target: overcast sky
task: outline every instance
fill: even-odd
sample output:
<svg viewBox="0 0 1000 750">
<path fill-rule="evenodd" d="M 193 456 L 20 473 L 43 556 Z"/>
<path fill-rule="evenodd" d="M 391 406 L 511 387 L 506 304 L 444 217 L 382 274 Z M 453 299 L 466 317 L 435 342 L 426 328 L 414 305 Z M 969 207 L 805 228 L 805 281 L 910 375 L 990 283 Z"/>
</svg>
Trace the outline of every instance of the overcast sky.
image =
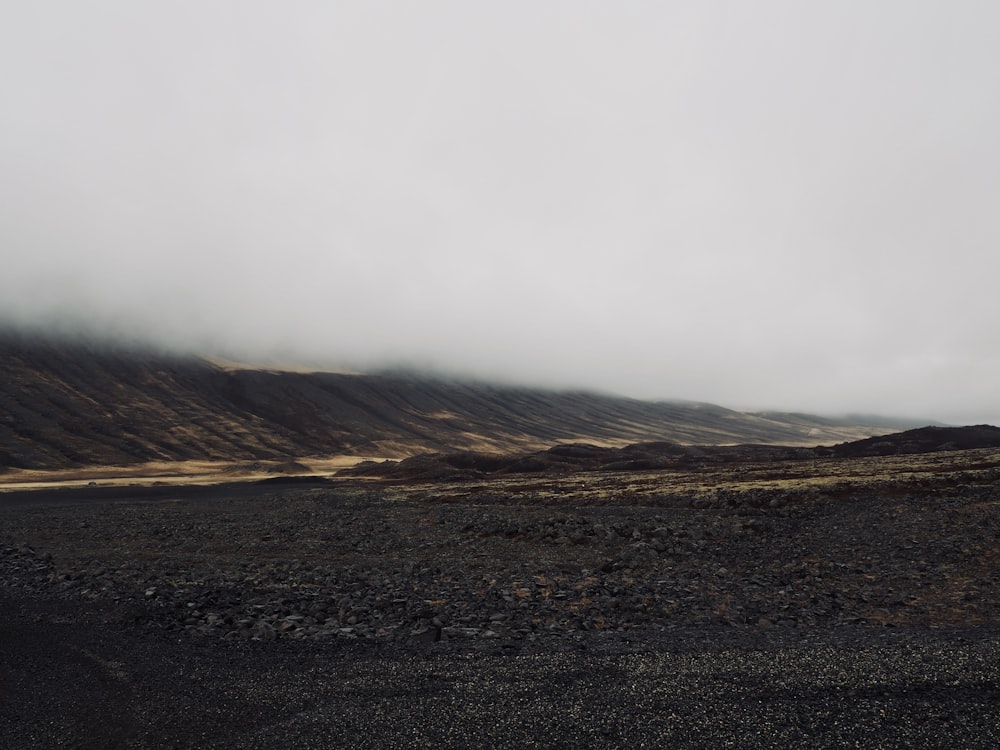
<svg viewBox="0 0 1000 750">
<path fill-rule="evenodd" d="M 553 2 L 373 2 L 165 2 L 4 2 L 0 21 L 0 321 L 79 324 L 206 352 L 316 360 L 342 367 L 414 366 L 505 382 L 591 388 L 644 398 L 705 400 L 736 408 L 879 413 L 956 422 L 1000 421 L 1000 2 L 957 1 Z"/>
</svg>

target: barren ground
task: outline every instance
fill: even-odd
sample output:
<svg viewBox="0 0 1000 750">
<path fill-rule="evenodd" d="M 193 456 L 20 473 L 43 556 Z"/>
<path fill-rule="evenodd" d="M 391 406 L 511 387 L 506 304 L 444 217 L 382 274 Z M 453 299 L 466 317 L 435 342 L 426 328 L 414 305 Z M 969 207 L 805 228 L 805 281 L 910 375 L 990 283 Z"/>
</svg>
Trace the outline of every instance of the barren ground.
<svg viewBox="0 0 1000 750">
<path fill-rule="evenodd" d="M 901 457 L 739 465 L 687 471 L 518 476 L 470 482 L 408 483 L 351 480 L 200 486 L 97 487 L 0 493 L 0 747 L 643 747 L 1000 747 L 1000 451 L 984 449 Z"/>
</svg>

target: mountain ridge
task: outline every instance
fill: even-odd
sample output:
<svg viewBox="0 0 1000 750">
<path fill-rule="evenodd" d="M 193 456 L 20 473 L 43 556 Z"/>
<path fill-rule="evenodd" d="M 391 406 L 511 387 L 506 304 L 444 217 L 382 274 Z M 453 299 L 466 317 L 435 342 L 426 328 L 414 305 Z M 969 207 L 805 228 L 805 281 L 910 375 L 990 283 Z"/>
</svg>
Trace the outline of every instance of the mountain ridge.
<svg viewBox="0 0 1000 750">
<path fill-rule="evenodd" d="M 504 452 L 541 450 L 561 443 L 588 442 L 611 447 L 662 440 L 685 444 L 748 443 L 814 445 L 854 440 L 895 431 L 891 426 L 846 423 L 836 419 L 797 414 L 739 412 L 712 404 L 643 400 L 579 391 L 556 391 L 413 375 L 285 371 L 223 367 L 202 358 L 124 347 L 88 340 L 64 340 L 6 333 L 0 336 L 0 468 L 51 469 L 100 464 L 130 464 L 151 461 L 284 459 L 305 456 L 334 455 L 398 458 L 429 452 L 470 450 Z"/>
</svg>

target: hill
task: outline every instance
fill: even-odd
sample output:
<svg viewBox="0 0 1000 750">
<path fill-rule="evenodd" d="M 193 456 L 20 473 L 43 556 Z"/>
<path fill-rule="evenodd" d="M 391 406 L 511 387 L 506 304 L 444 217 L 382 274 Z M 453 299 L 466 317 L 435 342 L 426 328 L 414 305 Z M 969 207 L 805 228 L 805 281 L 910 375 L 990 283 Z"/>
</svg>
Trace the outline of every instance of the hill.
<svg viewBox="0 0 1000 750">
<path fill-rule="evenodd" d="M 988 424 L 962 427 L 951 427 L 929 426 L 888 435 L 874 437 L 834 446 L 833 454 L 839 458 L 904 455 L 968 449 L 1000 447 L 1000 428 Z"/>
<path fill-rule="evenodd" d="M 895 431 L 885 423 L 876 426 L 799 414 L 745 413 L 703 403 L 653 402 L 585 392 L 564 392 L 402 375 L 289 372 L 220 366 L 207 360 L 89 342 L 38 338 L 9 332 L 0 336 L 0 468 L 50 469 L 185 460 L 249 460 L 338 455 L 401 458 L 427 452 L 486 451 L 510 453 L 541 450 L 557 444 L 586 442 L 609 447 L 663 440 L 687 445 L 748 443 L 802 445 L 842 442 Z"/>
<path fill-rule="evenodd" d="M 604 447 L 587 444 L 565 444 L 526 454 L 488 454 L 471 451 L 443 454 L 420 454 L 401 461 L 364 461 L 338 472 L 339 476 L 380 477 L 398 480 L 451 480 L 526 473 L 567 473 L 581 471 L 612 471 L 689 470 L 729 467 L 738 473 L 750 465 L 826 458 L 845 459 L 910 455 L 1000 447 L 1000 428 L 986 425 L 963 427 L 944 427 L 930 426 L 836 445 L 811 447 L 755 444 L 733 445 L 682 445 L 665 441 L 634 444 L 623 447 Z"/>
</svg>

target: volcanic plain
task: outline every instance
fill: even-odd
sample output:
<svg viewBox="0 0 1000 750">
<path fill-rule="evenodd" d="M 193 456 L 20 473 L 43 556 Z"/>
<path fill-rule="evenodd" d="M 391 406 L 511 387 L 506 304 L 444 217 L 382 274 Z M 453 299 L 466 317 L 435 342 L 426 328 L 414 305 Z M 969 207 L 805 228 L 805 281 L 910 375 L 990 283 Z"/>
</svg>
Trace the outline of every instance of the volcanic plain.
<svg viewBox="0 0 1000 750">
<path fill-rule="evenodd" d="M 206 485 L 97 486 L 0 493 L 0 745 L 7 747 L 540 747 L 627 746 L 724 747 L 994 747 L 1000 743 L 1000 456 L 994 427 L 963 431 L 922 430 L 821 450 L 763 447 L 699 449 L 660 443 L 619 450 L 579 445 L 511 457 L 464 453 L 364 464 L 334 477 L 275 474 L 263 480 Z"/>
</svg>

